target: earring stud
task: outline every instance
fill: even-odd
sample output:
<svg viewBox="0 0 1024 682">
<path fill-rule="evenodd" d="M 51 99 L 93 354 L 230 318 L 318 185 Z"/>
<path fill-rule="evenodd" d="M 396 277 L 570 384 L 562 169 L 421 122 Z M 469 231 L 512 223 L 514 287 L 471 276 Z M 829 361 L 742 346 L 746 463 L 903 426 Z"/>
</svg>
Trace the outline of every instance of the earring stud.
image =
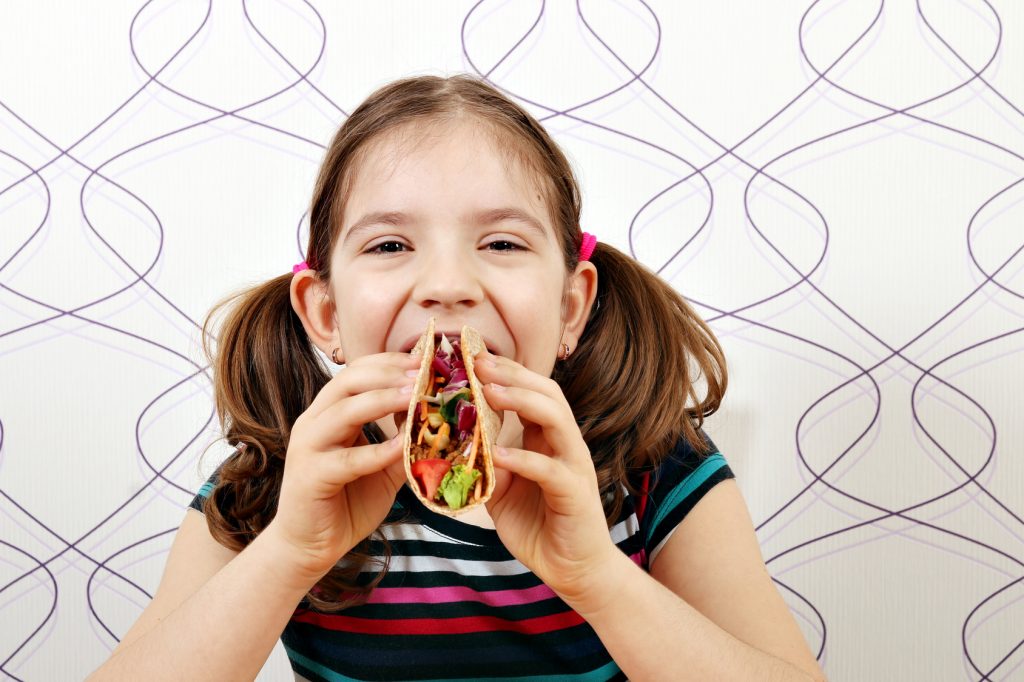
<svg viewBox="0 0 1024 682">
<path fill-rule="evenodd" d="M 562 352 L 559 358 L 564 361 L 568 359 L 570 352 L 569 347 L 567 343 L 563 342 L 561 345 L 562 349 Z"/>
<path fill-rule="evenodd" d="M 337 353 L 340 349 L 340 347 L 337 347 L 332 350 L 331 357 L 332 360 L 335 364 L 340 365 L 344 362 L 339 361 L 337 357 Z"/>
</svg>

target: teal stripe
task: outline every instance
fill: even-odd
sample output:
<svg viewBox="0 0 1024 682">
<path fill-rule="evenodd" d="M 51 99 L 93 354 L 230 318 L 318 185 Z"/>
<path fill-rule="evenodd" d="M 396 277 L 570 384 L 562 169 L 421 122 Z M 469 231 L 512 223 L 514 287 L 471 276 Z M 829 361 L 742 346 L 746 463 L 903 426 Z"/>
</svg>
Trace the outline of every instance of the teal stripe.
<svg viewBox="0 0 1024 682">
<path fill-rule="evenodd" d="M 613 660 L 609 663 L 597 669 L 576 675 L 543 675 L 520 677 L 473 677 L 472 679 L 481 682 L 596 682 L 607 680 L 621 671 Z M 298 653 L 286 646 L 286 652 L 291 660 L 332 682 L 364 682 L 356 678 L 349 677 L 337 672 Z M 446 678 L 442 679 L 426 680 L 421 682 L 467 682 L 467 678 Z"/>
<path fill-rule="evenodd" d="M 663 521 L 666 516 L 689 496 L 713 474 L 727 464 L 724 458 L 720 452 L 715 452 L 707 457 L 700 465 L 683 480 L 682 484 L 676 487 L 660 505 L 653 521 L 649 526 L 647 532 L 647 543 L 651 539 L 654 529 Z"/>
<path fill-rule="evenodd" d="M 206 482 L 198 491 L 198 495 L 206 498 L 213 489 L 214 485 L 210 482 Z"/>
</svg>

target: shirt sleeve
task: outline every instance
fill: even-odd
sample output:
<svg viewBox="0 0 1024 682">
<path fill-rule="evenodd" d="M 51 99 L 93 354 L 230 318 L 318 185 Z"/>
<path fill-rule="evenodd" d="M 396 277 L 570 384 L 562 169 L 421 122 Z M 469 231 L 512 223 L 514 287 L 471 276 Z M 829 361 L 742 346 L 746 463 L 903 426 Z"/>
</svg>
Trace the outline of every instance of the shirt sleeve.
<svg viewBox="0 0 1024 682">
<path fill-rule="evenodd" d="M 203 505 L 219 479 L 219 467 L 199 489 L 197 493 L 189 504 L 188 507 L 194 509 L 200 512 L 204 512 Z"/>
<path fill-rule="evenodd" d="M 710 446 L 708 453 L 701 455 L 681 437 L 673 451 L 651 475 L 648 485 L 648 495 L 640 525 L 648 562 L 652 562 L 687 514 L 708 491 L 722 481 L 735 477 L 724 457 L 708 436 L 702 430 L 698 432 Z"/>
<path fill-rule="evenodd" d="M 245 447 L 243 443 L 239 443 L 224 461 L 219 464 L 207 480 L 199 489 L 189 504 L 188 507 L 204 513 L 204 503 L 219 481 L 219 476 L 221 468 L 228 459 L 237 455 Z"/>
</svg>

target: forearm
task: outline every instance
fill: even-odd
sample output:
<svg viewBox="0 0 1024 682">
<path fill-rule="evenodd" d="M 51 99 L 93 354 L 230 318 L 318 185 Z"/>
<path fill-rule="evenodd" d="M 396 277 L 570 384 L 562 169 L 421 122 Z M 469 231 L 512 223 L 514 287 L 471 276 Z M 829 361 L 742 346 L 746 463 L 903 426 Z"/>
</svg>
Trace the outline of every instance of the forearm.
<svg viewBox="0 0 1024 682">
<path fill-rule="evenodd" d="M 278 558 L 280 554 L 269 538 L 259 536 L 195 593 L 149 631 L 116 653 L 88 679 L 93 680 L 253 680 L 266 661 L 295 608 L 309 587 L 288 573 Z"/>
<path fill-rule="evenodd" d="M 593 627 L 613 658 L 630 680 L 731 680 L 806 681 L 814 678 L 793 665 L 744 643 L 721 628 L 641 569 L 624 555 L 619 552 L 601 576 L 602 587 L 590 590 L 588 596 L 576 601 L 567 600 Z M 594 598 L 594 594 L 604 594 L 606 598 Z"/>
</svg>

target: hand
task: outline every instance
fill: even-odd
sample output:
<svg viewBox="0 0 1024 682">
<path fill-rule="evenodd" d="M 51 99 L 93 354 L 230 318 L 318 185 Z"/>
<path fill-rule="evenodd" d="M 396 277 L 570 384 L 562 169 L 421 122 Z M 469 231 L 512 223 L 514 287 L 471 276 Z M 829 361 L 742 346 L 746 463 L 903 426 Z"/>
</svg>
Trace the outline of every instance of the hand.
<svg viewBox="0 0 1024 682">
<path fill-rule="evenodd" d="M 509 551 L 571 605 L 593 594 L 592 587 L 602 581 L 601 571 L 615 562 L 609 560 L 621 553 L 610 539 L 591 455 L 563 393 L 555 380 L 542 376 L 511 360 L 482 351 L 476 358 L 475 371 L 484 386 L 485 399 L 495 411 L 508 410 L 516 412 L 523 426 L 523 449 L 507 448 L 505 457 L 495 452 L 495 490 L 487 506 L 501 540 Z"/>
<path fill-rule="evenodd" d="M 405 374 L 419 367 L 421 357 L 392 352 L 361 357 L 338 372 L 294 423 L 287 452 L 277 513 L 265 531 L 282 543 L 286 554 L 284 560 L 292 563 L 296 575 L 311 586 L 332 568 L 341 557 L 379 526 L 389 511 L 399 488 L 405 482 L 401 436 L 381 444 L 369 444 L 362 433 L 362 425 L 394 413 L 406 416 L 415 377 Z"/>
</svg>

